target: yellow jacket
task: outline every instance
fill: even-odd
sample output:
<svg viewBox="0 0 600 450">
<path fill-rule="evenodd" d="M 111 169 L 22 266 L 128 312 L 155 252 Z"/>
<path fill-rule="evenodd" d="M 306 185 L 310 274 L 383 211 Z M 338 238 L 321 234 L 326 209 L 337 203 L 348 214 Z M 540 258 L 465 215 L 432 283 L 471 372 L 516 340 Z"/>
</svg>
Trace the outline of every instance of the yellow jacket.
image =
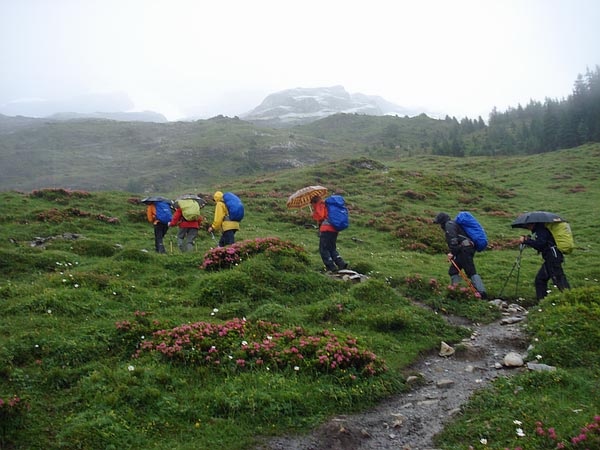
<svg viewBox="0 0 600 450">
<path fill-rule="evenodd" d="M 223 200 L 223 193 L 220 191 L 216 191 L 213 197 L 216 203 L 214 217 L 212 225 L 211 225 L 213 229 L 217 230 L 221 229 L 223 231 L 234 230 L 239 230 L 240 226 L 239 222 L 227 220 L 229 213 L 225 204 Z"/>
</svg>

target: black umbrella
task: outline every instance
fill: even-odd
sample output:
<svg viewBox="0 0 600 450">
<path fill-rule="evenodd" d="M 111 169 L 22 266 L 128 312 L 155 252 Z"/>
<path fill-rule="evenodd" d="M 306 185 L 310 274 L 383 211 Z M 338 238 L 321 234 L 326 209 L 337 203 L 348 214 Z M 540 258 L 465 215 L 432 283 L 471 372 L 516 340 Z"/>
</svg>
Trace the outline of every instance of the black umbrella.
<svg viewBox="0 0 600 450">
<path fill-rule="evenodd" d="M 145 198 L 141 200 L 142 203 L 147 204 L 158 202 L 164 202 L 171 203 L 171 200 L 166 198 L 162 196 L 151 196 Z"/>
<path fill-rule="evenodd" d="M 200 208 L 202 208 L 206 205 L 206 201 L 202 198 L 199 196 L 195 194 L 182 194 L 176 198 L 175 202 L 182 200 L 190 199 L 194 200 L 199 204 Z"/>
<path fill-rule="evenodd" d="M 527 225 L 535 223 L 544 223 L 563 222 L 567 222 L 558 215 L 550 212 L 544 211 L 534 211 L 522 214 L 515 219 L 511 225 L 514 228 L 520 227 L 521 228 L 527 228 Z"/>
</svg>

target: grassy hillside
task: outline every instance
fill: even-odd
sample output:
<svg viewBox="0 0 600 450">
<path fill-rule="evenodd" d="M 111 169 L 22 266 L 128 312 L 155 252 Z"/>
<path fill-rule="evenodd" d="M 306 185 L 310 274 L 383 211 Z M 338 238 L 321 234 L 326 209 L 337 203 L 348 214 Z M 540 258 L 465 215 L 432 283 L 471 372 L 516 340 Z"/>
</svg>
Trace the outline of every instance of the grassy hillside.
<svg viewBox="0 0 600 450">
<path fill-rule="evenodd" d="M 555 375 L 526 378 L 526 402 L 518 405 L 521 416 L 540 417 L 553 425 L 574 408 L 584 411 L 579 420 L 566 421 L 561 431 L 577 430 L 600 411 L 597 387 L 599 363 L 597 350 L 600 339 L 596 329 L 580 327 L 598 320 L 600 264 L 597 206 L 600 199 L 600 145 L 523 158 L 404 158 L 385 162 L 353 158 L 206 186 L 205 193 L 216 189 L 236 191 L 246 204 L 246 215 L 231 254 L 238 258 L 228 269 L 204 262 L 221 260 L 210 235 L 201 231 L 195 252 L 180 255 L 174 244 L 175 229 L 167 234 L 168 255 L 153 254 L 153 236 L 138 195 L 115 192 L 91 192 L 56 189 L 1 193 L 0 302 L 0 446 L 19 449 L 66 448 L 251 448 L 259 436 L 306 429 L 335 414 L 360 410 L 391 394 L 405 390 L 406 368 L 423 352 L 437 349 L 441 340 L 455 344 L 470 331 L 445 324 L 440 315 L 412 304 L 416 298 L 438 310 L 457 313 L 479 322 L 493 321 L 500 313 L 485 302 L 449 293 L 444 238 L 430 219 L 441 209 L 453 215 L 464 208 L 473 212 L 487 230 L 491 248 L 476 256 L 476 263 L 490 294 L 495 295 L 507 284 L 503 297 L 536 310 L 531 333 L 542 338 L 545 362 L 562 367 Z M 519 252 L 517 241 L 520 232 L 509 225 L 520 212 L 544 208 L 565 216 L 572 224 L 578 249 L 566 259 L 565 270 L 574 289 L 570 297 L 553 294 L 545 305 L 535 306 L 533 279 L 542 259 L 531 250 L 523 251 L 519 285 L 507 277 Z M 320 183 L 345 196 L 350 208 L 351 227 L 339 235 L 338 249 L 352 267 L 370 276 L 369 282 L 354 284 L 331 279 L 322 274 L 316 230 L 307 210 L 286 210 L 286 198 L 299 187 Z M 515 412 L 508 397 L 517 388 L 507 383 L 472 405 L 439 448 L 461 448 L 465 441 L 484 449 L 475 438 L 490 420 L 484 407 L 500 397 L 507 411 L 495 405 L 492 411 L 506 420 Z M 568 322 L 567 334 L 577 341 L 548 340 L 550 330 L 561 330 L 564 318 L 586 317 Z M 534 445 L 498 432 L 498 448 Z M 209 224 L 214 209 L 210 203 L 203 211 Z M 564 394 L 561 400 L 547 394 L 557 389 Z"/>
<path fill-rule="evenodd" d="M 127 190 L 133 192 L 150 192 L 176 190 L 200 190 L 220 182 L 244 175 L 257 176 L 277 170 L 301 167 L 321 162 L 362 155 L 388 159 L 401 155 L 427 152 L 431 147 L 434 136 L 447 137 L 450 127 L 448 123 L 423 116 L 412 118 L 362 116 L 340 114 L 307 126 L 284 130 L 259 127 L 235 118 L 216 117 L 209 120 L 160 124 L 101 120 L 57 120 L 0 117 L 0 190 L 20 189 L 29 190 L 50 187 L 93 190 Z"/>
</svg>

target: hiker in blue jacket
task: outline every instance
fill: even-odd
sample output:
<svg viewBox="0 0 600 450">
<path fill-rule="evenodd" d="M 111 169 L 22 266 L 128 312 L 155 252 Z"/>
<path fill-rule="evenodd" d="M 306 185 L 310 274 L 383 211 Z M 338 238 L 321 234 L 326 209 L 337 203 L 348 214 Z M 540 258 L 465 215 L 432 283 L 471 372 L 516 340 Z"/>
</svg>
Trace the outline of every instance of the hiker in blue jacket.
<svg viewBox="0 0 600 450">
<path fill-rule="evenodd" d="M 533 223 L 526 226 L 534 234 L 535 238 L 533 239 L 529 236 L 520 236 L 520 242 L 524 245 L 529 246 L 540 252 L 544 261 L 535 278 L 534 282 L 537 300 L 543 299 L 548 294 L 547 285 L 551 278 L 556 287 L 561 291 L 571 288 L 562 267 L 564 257 L 561 251 L 557 247 L 553 236 L 543 223 Z"/>
<path fill-rule="evenodd" d="M 471 280 L 473 285 L 480 295 L 483 300 L 488 298 L 485 287 L 481 278 L 478 274 L 474 262 L 474 257 L 476 250 L 473 242 L 459 224 L 450 219 L 449 215 L 441 211 L 434 219 L 434 223 L 439 224 L 445 234 L 445 238 L 449 248 L 448 258 L 453 260 L 459 269 L 463 269 L 466 274 Z M 452 284 L 459 284 L 461 280 L 458 269 L 451 263 L 448 271 Z"/>
</svg>

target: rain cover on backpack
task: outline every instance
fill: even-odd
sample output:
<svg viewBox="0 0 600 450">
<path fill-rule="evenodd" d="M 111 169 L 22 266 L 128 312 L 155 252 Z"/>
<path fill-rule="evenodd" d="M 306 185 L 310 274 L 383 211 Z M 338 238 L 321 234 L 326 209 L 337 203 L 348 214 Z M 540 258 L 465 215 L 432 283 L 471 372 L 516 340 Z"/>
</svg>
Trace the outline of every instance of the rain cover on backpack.
<svg viewBox="0 0 600 450">
<path fill-rule="evenodd" d="M 183 218 L 187 221 L 197 221 L 200 217 L 200 206 L 197 200 L 193 199 L 178 199 L 177 202 L 182 211 Z"/>
<path fill-rule="evenodd" d="M 244 216 L 244 207 L 240 199 L 234 194 L 230 192 L 225 192 L 223 195 L 223 201 L 227 208 L 228 212 L 229 220 L 238 222 L 242 220 Z"/>
<path fill-rule="evenodd" d="M 156 215 L 156 219 L 160 221 L 160 222 L 164 224 L 168 224 L 172 219 L 172 213 L 170 205 L 166 202 L 155 202 Z"/>
<path fill-rule="evenodd" d="M 327 221 L 338 231 L 341 231 L 345 229 L 349 226 L 348 211 L 345 205 L 345 201 L 343 197 L 339 195 L 332 195 L 325 200 L 326 205 L 328 213 L 328 217 Z"/>
<path fill-rule="evenodd" d="M 564 221 L 560 222 L 545 223 L 546 228 L 550 231 L 555 241 L 557 248 L 564 254 L 569 254 L 573 252 L 574 246 L 574 241 L 572 232 L 569 223 Z"/>
<path fill-rule="evenodd" d="M 461 226 L 470 239 L 472 240 L 477 251 L 483 251 L 487 246 L 488 242 L 486 234 L 482 226 L 478 222 L 472 214 L 466 211 L 460 211 L 454 220 L 457 224 Z"/>
</svg>

